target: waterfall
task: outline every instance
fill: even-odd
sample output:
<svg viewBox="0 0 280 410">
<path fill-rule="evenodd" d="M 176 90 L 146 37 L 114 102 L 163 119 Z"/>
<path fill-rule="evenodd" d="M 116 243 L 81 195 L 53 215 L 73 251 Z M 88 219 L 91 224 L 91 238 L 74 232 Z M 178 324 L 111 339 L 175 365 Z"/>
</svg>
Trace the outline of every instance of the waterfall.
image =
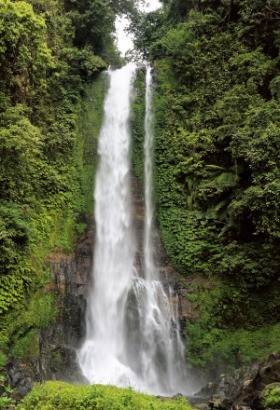
<svg viewBox="0 0 280 410">
<path fill-rule="evenodd" d="M 145 160 L 145 222 L 143 244 L 144 272 L 139 272 L 134 264 L 137 246 L 133 226 L 131 198 L 130 153 L 130 136 L 129 127 L 130 105 L 136 68 L 132 63 L 122 68 L 108 73 L 110 84 L 104 107 L 104 119 L 99 139 L 99 165 L 96 176 L 95 193 L 95 215 L 97 232 L 94 254 L 93 285 L 89 295 L 86 320 L 86 339 L 78 354 L 78 359 L 81 370 L 90 383 L 111 384 L 123 387 L 130 386 L 137 390 L 153 394 L 170 395 L 186 391 L 186 380 L 183 344 L 181 340 L 177 316 L 172 310 L 168 297 L 161 283 L 154 260 L 152 235 L 154 227 L 153 218 L 154 211 L 152 197 L 152 151 L 153 143 L 152 120 L 152 78 L 151 69 L 147 67 L 146 89 L 145 142 L 144 146 Z"/>
<path fill-rule="evenodd" d="M 129 155 L 130 147 L 129 122 L 130 100 L 133 80 L 135 69 L 133 65 L 128 65 L 121 69 L 108 72 L 110 84 L 104 107 L 104 120 L 99 139 L 99 165 L 96 176 L 95 195 L 96 240 L 94 254 L 93 286 L 89 295 L 86 323 L 86 340 L 78 355 L 79 362 L 82 372 L 91 383 L 111 384 L 122 385 L 133 379 L 134 375 L 125 363 L 124 339 L 125 328 L 125 306 L 133 275 L 134 249 L 134 241 L 132 229 L 130 179 L 130 166 Z"/>
<path fill-rule="evenodd" d="M 139 332 L 137 342 L 140 347 L 138 371 L 144 380 L 148 383 L 146 391 L 158 394 L 171 395 L 175 393 L 186 391 L 186 377 L 184 351 L 184 346 L 181 338 L 178 317 L 172 309 L 169 299 L 171 295 L 171 289 L 169 295 L 166 294 L 160 280 L 153 253 L 155 247 L 153 242 L 154 220 L 154 210 L 152 194 L 153 188 L 153 92 L 152 69 L 147 66 L 146 77 L 145 120 L 144 161 L 145 201 L 144 253 L 144 278 L 136 277 L 133 284 L 140 318 Z"/>
</svg>

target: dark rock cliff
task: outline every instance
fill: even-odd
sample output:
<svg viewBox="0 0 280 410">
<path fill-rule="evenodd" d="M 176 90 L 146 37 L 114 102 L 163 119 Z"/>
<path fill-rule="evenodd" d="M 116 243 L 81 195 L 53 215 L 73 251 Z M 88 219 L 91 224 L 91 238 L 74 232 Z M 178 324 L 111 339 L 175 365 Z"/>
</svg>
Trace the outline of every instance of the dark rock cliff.
<svg viewBox="0 0 280 410">
<path fill-rule="evenodd" d="M 76 382 L 82 379 L 79 372 L 79 368 L 76 361 L 76 351 L 80 346 L 85 334 L 85 318 L 87 293 L 90 285 L 95 227 L 93 218 L 88 218 L 88 227 L 83 236 L 80 238 L 75 250 L 72 254 L 68 255 L 61 253 L 55 253 L 50 255 L 47 262 L 51 269 L 52 275 L 52 283 L 53 289 L 56 293 L 60 302 L 60 312 L 56 324 L 49 327 L 41 332 L 40 339 L 40 372 L 44 380 L 65 380 L 71 382 Z"/>
</svg>

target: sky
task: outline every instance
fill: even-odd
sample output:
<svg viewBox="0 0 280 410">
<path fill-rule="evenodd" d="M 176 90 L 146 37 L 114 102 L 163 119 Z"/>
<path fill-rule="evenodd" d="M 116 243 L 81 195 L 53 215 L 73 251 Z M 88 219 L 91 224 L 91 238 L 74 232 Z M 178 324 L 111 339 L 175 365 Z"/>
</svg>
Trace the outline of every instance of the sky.
<svg viewBox="0 0 280 410">
<path fill-rule="evenodd" d="M 125 32 L 125 28 L 128 24 L 128 20 L 124 17 L 118 17 L 116 21 L 116 31 L 117 41 L 118 47 L 122 55 L 125 55 L 126 51 L 133 48 L 133 44 L 131 36 L 127 33 Z M 161 7 L 161 3 L 157 0 L 146 0 L 146 4 L 141 7 L 142 11 L 148 12 L 153 11 Z"/>
</svg>

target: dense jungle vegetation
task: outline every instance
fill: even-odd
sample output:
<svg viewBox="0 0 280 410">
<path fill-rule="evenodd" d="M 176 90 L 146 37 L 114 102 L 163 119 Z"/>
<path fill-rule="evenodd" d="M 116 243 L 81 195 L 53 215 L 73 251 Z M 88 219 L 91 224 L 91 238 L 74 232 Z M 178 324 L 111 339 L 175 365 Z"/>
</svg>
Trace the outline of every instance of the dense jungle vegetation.
<svg viewBox="0 0 280 410">
<path fill-rule="evenodd" d="M 11 356 L 26 362 L 39 354 L 38 335 L 40 329 L 55 320 L 57 302 L 49 287 L 50 273 L 45 262 L 50 251 L 71 252 L 77 237 L 85 228 L 86 214 L 92 210 L 92 178 L 96 161 L 94 149 L 101 120 L 104 91 L 103 80 L 97 75 L 109 65 L 122 63 L 112 37 L 116 13 L 125 12 L 133 17 L 132 29 L 136 35 L 136 45 L 156 68 L 155 105 L 155 196 L 158 213 L 158 220 L 166 249 L 173 264 L 181 274 L 192 279 L 193 293 L 190 298 L 199 304 L 200 318 L 188 324 L 187 353 L 191 366 L 220 371 L 219 364 L 233 367 L 261 359 L 273 350 L 279 350 L 280 330 L 279 270 L 280 220 L 279 210 L 280 188 L 279 154 L 280 150 L 280 0 L 162 0 L 163 9 L 146 15 L 136 13 L 134 0 L 30 0 L 24 1 L 0 0 L 0 344 L 0 371 Z M 142 77 L 134 104 L 134 157 L 136 174 L 141 177 L 143 165 L 142 160 L 144 92 Z M 34 391 L 27 401 L 29 408 L 38 395 L 44 400 L 47 393 L 55 396 L 57 385 L 50 385 Z M 115 392 L 123 406 L 123 400 L 147 400 L 143 397 L 130 398 L 129 393 Z M 74 400 L 77 394 L 65 385 L 65 400 Z M 89 393 L 94 401 L 96 392 Z"/>
<path fill-rule="evenodd" d="M 95 162 L 94 149 L 102 114 L 103 98 L 102 79 L 96 80 L 97 74 L 113 63 L 121 63 L 112 35 L 116 14 L 120 12 L 133 13 L 134 3 L 130 0 L 85 0 L 77 2 L 70 0 L 34 0 L 22 1 L 0 0 L 0 158 L 0 324 L 0 370 L 4 366 L 8 357 L 16 357 L 23 361 L 36 357 L 39 351 L 37 335 L 40 329 L 56 318 L 56 302 L 47 285 L 50 281 L 50 273 L 45 263 L 48 253 L 54 250 L 71 252 L 77 236 L 85 227 L 85 214 L 92 210 L 92 185 Z"/>
<path fill-rule="evenodd" d="M 158 211 L 158 219 L 165 246 L 173 264 L 181 274 L 192 278 L 194 294 L 192 298 L 199 303 L 200 318 L 195 323 L 189 323 L 187 340 L 188 360 L 191 365 L 220 371 L 219 364 L 234 366 L 251 363 L 280 348 L 279 252 L 280 238 L 280 216 L 279 212 L 280 190 L 280 55 L 280 4 L 278 0 L 163 0 L 163 9 L 147 15 L 133 25 L 137 46 L 154 65 L 156 71 L 155 102 L 155 195 Z M 141 125 L 139 118 L 143 112 L 143 92 L 140 87 L 134 106 L 134 121 L 139 137 Z M 141 175 L 142 165 L 139 160 L 140 137 L 134 143 L 134 155 L 137 174 Z"/>
</svg>

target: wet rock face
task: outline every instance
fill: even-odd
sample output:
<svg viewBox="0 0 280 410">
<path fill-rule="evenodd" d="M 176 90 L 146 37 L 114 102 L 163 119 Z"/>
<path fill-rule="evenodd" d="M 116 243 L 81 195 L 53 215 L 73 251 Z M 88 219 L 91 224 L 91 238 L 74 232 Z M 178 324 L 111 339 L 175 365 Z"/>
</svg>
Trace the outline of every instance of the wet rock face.
<svg viewBox="0 0 280 410">
<path fill-rule="evenodd" d="M 272 384 L 280 381 L 280 353 L 273 353 L 263 362 L 252 366 L 239 369 L 230 375 L 221 375 L 220 378 L 209 383 L 197 394 L 197 398 L 201 398 L 201 402 L 208 400 L 208 408 L 212 409 L 229 410 L 264 410 L 264 402 L 263 391 Z"/>
<path fill-rule="evenodd" d="M 52 285 L 55 292 L 56 290 L 60 304 L 60 312 L 55 325 L 50 326 L 41 332 L 40 339 L 40 359 L 41 373 L 43 380 L 63 380 L 71 382 L 84 381 L 79 369 L 76 358 L 76 351 L 80 346 L 85 334 L 86 329 L 85 324 L 85 318 L 88 290 L 90 286 L 91 278 L 92 260 L 95 226 L 93 218 L 89 218 L 88 223 L 88 227 L 84 235 L 81 237 L 75 250 L 72 254 L 68 255 L 61 253 L 56 253 L 49 256 L 48 263 L 52 272 Z"/>
<path fill-rule="evenodd" d="M 13 390 L 10 396 L 14 401 L 20 401 L 32 388 L 34 381 L 41 381 L 41 377 L 39 372 L 38 361 L 34 362 L 31 366 L 24 364 L 17 360 L 9 360 L 6 366 L 6 378 L 8 385 L 12 387 Z M 0 395 L 4 393 L 4 391 L 0 391 Z"/>
<path fill-rule="evenodd" d="M 56 323 L 42 330 L 39 336 L 39 357 L 30 364 L 23 364 L 16 360 L 10 360 L 6 368 L 7 379 L 13 390 L 12 398 L 19 402 L 31 389 L 34 383 L 49 380 L 62 380 L 70 382 L 75 382 L 87 383 L 81 374 L 76 358 L 76 351 L 80 346 L 85 334 L 85 318 L 87 294 L 90 283 L 95 226 L 93 218 L 88 218 L 88 229 L 80 239 L 74 252 L 68 255 L 62 253 L 58 251 L 48 256 L 47 264 L 51 268 L 52 276 L 51 284 L 44 289 L 45 292 L 53 292 L 58 302 L 59 312 Z"/>
</svg>

